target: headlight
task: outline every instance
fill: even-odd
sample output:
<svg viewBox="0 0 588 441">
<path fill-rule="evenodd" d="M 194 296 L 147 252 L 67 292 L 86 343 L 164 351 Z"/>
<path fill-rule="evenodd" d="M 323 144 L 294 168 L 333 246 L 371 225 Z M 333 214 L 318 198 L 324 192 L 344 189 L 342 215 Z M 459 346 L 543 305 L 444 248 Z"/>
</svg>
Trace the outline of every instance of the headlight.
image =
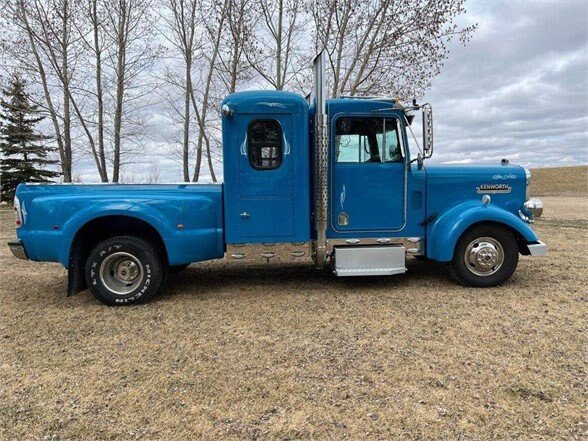
<svg viewBox="0 0 588 441">
<path fill-rule="evenodd" d="M 531 173 L 529 169 L 525 167 L 523 167 L 525 172 L 526 180 L 526 198 L 524 199 L 529 200 L 530 198 L 530 187 Z"/>
<path fill-rule="evenodd" d="M 542 215 L 543 211 L 543 205 L 541 200 L 536 198 L 535 198 L 527 200 L 524 205 L 525 209 L 533 215 L 533 217 L 539 217 Z"/>
</svg>

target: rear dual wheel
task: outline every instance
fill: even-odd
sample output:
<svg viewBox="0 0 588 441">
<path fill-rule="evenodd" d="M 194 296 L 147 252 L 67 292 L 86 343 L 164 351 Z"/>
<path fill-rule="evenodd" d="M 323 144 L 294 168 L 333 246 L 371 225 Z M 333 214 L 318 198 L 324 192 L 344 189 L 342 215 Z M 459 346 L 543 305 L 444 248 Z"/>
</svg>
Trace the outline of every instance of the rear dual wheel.
<svg viewBox="0 0 588 441">
<path fill-rule="evenodd" d="M 517 267 L 519 255 L 516 239 L 507 228 L 489 224 L 477 226 L 465 232 L 459 240 L 455 250 L 453 259 L 449 266 L 449 271 L 452 277 L 464 286 L 483 287 L 488 287 L 501 285 L 511 277 Z"/>
<path fill-rule="evenodd" d="M 148 300 L 158 293 L 163 284 L 166 277 L 166 265 L 160 252 L 153 244 L 146 240 L 132 236 L 119 236 L 106 240 L 97 245 L 90 253 L 87 260 L 85 269 L 86 281 L 93 295 L 104 304 L 114 306 L 134 304 L 144 302 Z"/>
</svg>

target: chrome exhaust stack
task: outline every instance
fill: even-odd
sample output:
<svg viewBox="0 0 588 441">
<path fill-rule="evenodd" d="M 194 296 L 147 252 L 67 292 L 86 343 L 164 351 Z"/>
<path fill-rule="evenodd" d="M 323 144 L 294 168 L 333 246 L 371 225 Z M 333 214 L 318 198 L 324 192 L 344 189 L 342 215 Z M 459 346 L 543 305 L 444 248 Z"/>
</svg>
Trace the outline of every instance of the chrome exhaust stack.
<svg viewBox="0 0 588 441">
<path fill-rule="evenodd" d="M 315 139 L 315 162 L 314 166 L 315 200 L 315 221 L 317 237 L 315 245 L 315 264 L 317 268 L 323 268 L 327 262 L 327 242 L 326 238 L 327 218 L 327 181 L 328 159 L 328 128 L 326 110 L 326 92 L 325 69 L 325 52 L 321 51 L 315 59 L 313 63 L 314 83 L 313 98 L 316 110 L 314 119 Z"/>
</svg>

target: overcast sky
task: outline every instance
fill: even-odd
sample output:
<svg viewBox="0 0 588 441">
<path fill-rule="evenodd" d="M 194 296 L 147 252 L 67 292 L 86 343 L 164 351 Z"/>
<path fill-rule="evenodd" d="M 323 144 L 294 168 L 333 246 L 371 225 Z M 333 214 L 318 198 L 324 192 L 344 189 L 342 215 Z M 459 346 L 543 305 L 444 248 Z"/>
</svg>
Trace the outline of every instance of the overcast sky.
<svg viewBox="0 0 588 441">
<path fill-rule="evenodd" d="M 468 13 L 460 19 L 467 25 L 477 21 L 479 26 L 470 43 L 464 47 L 457 42 L 451 45 L 451 53 L 440 76 L 435 79 L 426 100 L 433 105 L 435 129 L 435 154 L 431 162 L 496 162 L 503 158 L 522 165 L 537 167 L 588 163 L 588 0 L 533 1 L 490 1 L 470 0 L 467 5 Z M 164 129 L 169 126 L 154 109 L 150 123 L 152 135 L 144 161 L 124 169 L 126 180 L 143 180 L 151 164 L 158 163 L 161 182 L 176 182 L 182 179 L 177 155 L 170 154 L 170 136 Z M 75 163 L 75 171 L 86 183 L 98 180 L 95 166 L 89 159 Z M 222 165 L 216 165 L 218 175 L 222 175 Z M 206 168 L 203 162 L 203 175 Z"/>
<path fill-rule="evenodd" d="M 468 14 L 464 19 L 476 21 L 479 27 L 470 43 L 465 47 L 455 44 L 443 71 L 435 80 L 427 99 L 433 104 L 434 113 L 436 152 L 433 159 L 437 162 L 474 162 L 497 161 L 505 157 L 518 164 L 534 166 L 551 166 L 588 163 L 588 1 L 512 1 L 471 1 L 467 3 Z"/>
</svg>

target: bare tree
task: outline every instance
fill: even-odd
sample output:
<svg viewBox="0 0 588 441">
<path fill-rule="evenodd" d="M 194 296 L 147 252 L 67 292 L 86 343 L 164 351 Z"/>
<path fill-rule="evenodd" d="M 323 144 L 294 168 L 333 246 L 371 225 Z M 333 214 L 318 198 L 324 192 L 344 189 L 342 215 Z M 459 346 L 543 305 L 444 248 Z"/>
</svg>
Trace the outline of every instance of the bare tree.
<svg viewBox="0 0 588 441">
<path fill-rule="evenodd" d="M 305 36 L 308 32 L 307 25 L 306 0 L 255 0 L 255 5 L 259 12 L 261 27 L 255 34 L 254 49 L 245 53 L 252 68 L 273 87 L 277 90 L 282 90 L 295 79 L 303 70 L 308 69 L 309 63 L 303 52 Z"/>
<path fill-rule="evenodd" d="M 100 178 L 102 182 L 108 182 L 108 173 L 105 134 L 106 127 L 105 120 L 105 103 L 103 61 L 107 48 L 107 44 L 104 31 L 105 11 L 104 4 L 95 0 L 87 0 L 85 7 L 80 12 L 82 20 L 75 23 L 83 48 L 88 54 L 88 67 L 94 65 L 93 77 L 94 91 L 85 91 L 87 95 L 95 97 L 95 108 L 91 108 L 91 115 L 95 116 L 96 134 L 96 141 L 89 127 L 94 118 L 87 118 L 79 112 L 78 116 L 88 138 Z M 89 68 L 87 76 L 92 77 Z"/>
<path fill-rule="evenodd" d="M 164 0 L 163 6 L 154 0 L 6 0 L 0 14 L 8 30 L 3 46 L 11 63 L 24 70 L 41 92 L 41 107 L 48 113 L 58 148 L 64 181 L 72 180 L 72 164 L 85 153 L 92 156 L 101 180 L 119 182 L 124 163 L 134 160 L 147 139 L 142 108 L 153 104 L 154 78 L 164 78 L 166 99 L 173 109 L 173 123 L 177 130 L 183 180 L 199 181 L 205 161 L 212 178 L 216 182 L 214 164 L 219 160 L 220 132 L 219 104 L 225 94 L 234 92 L 245 82 L 258 79 L 278 90 L 291 89 L 308 92 L 309 53 L 325 48 L 328 56 L 330 95 L 369 95 L 387 93 L 406 98 L 423 95 L 448 56 L 447 42 L 458 37 L 465 45 L 477 26 L 459 26 L 455 20 L 465 13 L 464 0 L 241 0 Z M 163 58 L 159 52 L 155 32 L 166 40 L 172 50 Z"/>
<path fill-rule="evenodd" d="M 149 164 L 147 179 L 147 183 L 150 184 L 158 183 L 159 181 L 160 176 L 159 163 L 158 161 L 154 161 Z"/>
<path fill-rule="evenodd" d="M 260 17 L 256 7 L 256 0 L 232 0 L 228 2 L 226 10 L 226 24 L 227 32 L 223 32 L 221 36 L 222 40 L 219 49 L 219 64 L 218 73 L 228 93 L 234 93 L 239 83 L 251 79 L 253 74 L 251 65 L 247 61 L 246 54 L 254 50 L 254 45 L 253 40 L 254 34 L 254 30 Z"/>
<path fill-rule="evenodd" d="M 109 61 L 114 72 L 114 100 L 113 123 L 113 150 L 112 159 L 113 165 L 112 182 L 119 182 L 121 163 L 121 153 L 123 134 L 123 123 L 125 116 L 129 114 L 129 107 L 132 101 L 144 100 L 154 89 L 140 81 L 141 77 L 150 66 L 156 56 L 152 40 L 154 29 L 153 0 L 105 0 L 106 38 L 110 40 Z"/>
<path fill-rule="evenodd" d="M 203 62 L 203 68 L 200 86 L 198 92 L 193 88 L 191 99 L 195 115 L 199 126 L 196 150 L 196 163 L 193 176 L 193 181 L 198 182 L 200 175 L 203 148 L 206 148 L 208 166 L 213 182 L 217 181 L 214 169 L 211 148 L 211 140 L 209 135 L 208 116 L 211 111 L 218 112 L 218 103 L 213 103 L 214 81 L 222 38 L 227 23 L 227 10 L 232 0 L 225 0 L 218 2 L 211 1 L 204 3 L 201 9 L 201 22 L 205 30 L 205 42 L 201 48 L 200 57 Z"/>
<path fill-rule="evenodd" d="M 183 178 L 185 182 L 190 182 L 190 167 L 189 163 L 190 147 L 190 133 L 192 117 L 192 107 L 191 103 L 193 92 L 192 71 L 194 67 L 194 59 L 200 42 L 197 34 L 200 16 L 199 11 L 201 4 L 200 0 L 167 0 L 166 8 L 161 15 L 169 34 L 164 33 L 164 37 L 168 40 L 181 57 L 183 65 L 183 82 L 179 83 L 172 75 L 167 75 L 167 80 L 180 88 L 183 96 L 183 109 L 177 112 L 181 114 L 183 130 L 182 137 L 182 166 Z"/>
<path fill-rule="evenodd" d="M 310 6 L 314 24 L 315 43 L 318 50 L 326 48 L 331 72 L 331 95 L 392 93 L 405 98 L 422 95 L 430 85 L 432 78 L 438 74 L 448 54 L 447 43 L 457 35 L 465 45 L 475 29 L 476 25 L 460 28 L 455 22 L 456 17 L 465 13 L 464 0 L 372 0 L 361 2 L 350 0 L 315 0 Z"/>
<path fill-rule="evenodd" d="M 59 150 L 64 179 L 68 183 L 71 179 L 73 140 L 85 135 L 82 151 L 88 146 L 95 161 L 100 179 L 104 182 L 108 182 L 107 163 L 107 135 L 112 141 L 112 151 L 110 157 L 113 169 L 113 182 L 118 182 L 122 155 L 123 125 L 127 124 L 127 137 L 133 135 L 130 126 L 140 126 L 141 121 L 132 114 L 132 102 L 139 102 L 138 106 L 144 105 L 143 101 L 150 91 L 139 78 L 149 66 L 153 58 L 152 44 L 150 37 L 153 30 L 150 7 L 153 0 L 88 0 L 84 3 L 74 0 L 9 0 L 13 23 L 21 36 L 11 45 L 12 51 L 34 79 L 42 85 L 44 93 L 44 107 L 51 117 Z M 112 110 L 107 107 L 104 83 L 111 78 L 108 91 L 113 91 Z M 107 127 L 106 114 L 112 114 L 112 128 Z M 108 75 L 104 73 L 104 57 L 108 63 Z"/>
<path fill-rule="evenodd" d="M 42 86 L 44 100 L 43 107 L 49 114 L 53 127 L 58 148 L 64 182 L 72 182 L 72 121 L 70 80 L 72 75 L 70 64 L 73 55 L 71 31 L 74 4 L 69 0 L 10 0 L 4 5 L 18 34 L 4 47 L 28 74 Z M 59 86 L 54 88 L 53 79 L 57 78 Z"/>
<path fill-rule="evenodd" d="M 224 0 L 220 2 L 201 0 L 167 0 L 166 7 L 162 12 L 161 20 L 164 24 L 161 35 L 170 45 L 169 61 L 164 68 L 164 80 L 169 87 L 161 92 L 170 106 L 172 120 L 182 126 L 181 135 L 181 158 L 183 177 L 185 181 L 190 180 L 189 169 L 191 148 L 195 144 L 195 165 L 192 179 L 196 181 L 200 179 L 203 158 L 205 154 L 209 172 L 215 182 L 216 176 L 213 164 L 216 160 L 219 134 L 218 105 L 223 94 L 234 92 L 241 81 L 250 78 L 251 69 L 244 56 L 246 46 L 250 41 L 253 6 L 253 0 Z M 192 122 L 195 122 L 195 136 L 192 142 Z"/>
</svg>

